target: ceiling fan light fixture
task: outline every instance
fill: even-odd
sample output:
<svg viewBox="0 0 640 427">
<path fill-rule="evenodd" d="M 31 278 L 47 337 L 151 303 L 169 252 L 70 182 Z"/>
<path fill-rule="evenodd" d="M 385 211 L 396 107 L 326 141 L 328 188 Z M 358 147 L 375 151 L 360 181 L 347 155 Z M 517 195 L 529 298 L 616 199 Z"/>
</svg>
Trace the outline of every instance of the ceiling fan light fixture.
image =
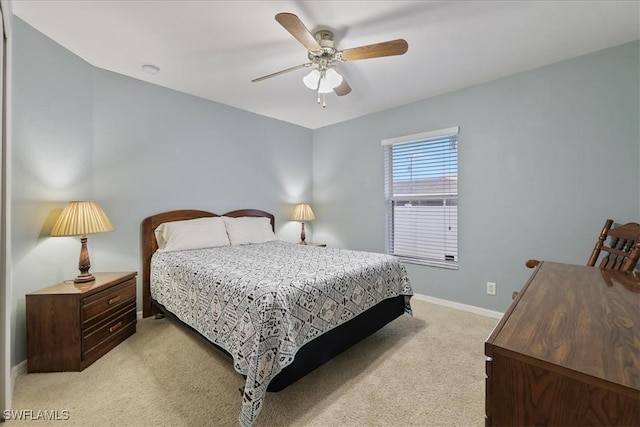
<svg viewBox="0 0 640 427">
<path fill-rule="evenodd" d="M 343 82 L 343 77 L 333 68 L 328 68 L 325 73 L 324 79 L 323 80 L 326 85 L 330 87 L 330 91 L 339 86 Z M 322 82 L 321 85 L 322 87 Z"/>
<path fill-rule="evenodd" d="M 318 88 L 318 92 L 323 94 L 330 93 L 334 90 L 330 83 L 325 76 L 320 80 L 320 84 Z"/>
<path fill-rule="evenodd" d="M 329 68 L 323 72 L 316 69 L 313 70 L 303 78 L 304 84 L 310 89 L 316 91 L 316 90 L 320 93 L 331 93 L 335 87 L 337 87 L 343 82 L 343 77 L 333 68 Z"/>
<path fill-rule="evenodd" d="M 303 78 L 304 83 L 309 89 L 313 90 L 317 90 L 318 88 L 319 79 L 321 78 L 321 74 L 319 70 L 318 69 L 314 69 Z"/>
</svg>

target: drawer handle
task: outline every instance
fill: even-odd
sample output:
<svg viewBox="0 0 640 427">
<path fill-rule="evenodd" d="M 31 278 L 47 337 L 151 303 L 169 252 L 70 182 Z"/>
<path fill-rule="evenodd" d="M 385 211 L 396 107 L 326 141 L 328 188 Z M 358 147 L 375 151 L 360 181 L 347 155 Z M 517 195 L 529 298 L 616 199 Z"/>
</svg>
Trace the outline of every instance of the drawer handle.
<svg viewBox="0 0 640 427">
<path fill-rule="evenodd" d="M 122 322 L 119 322 L 113 326 L 109 328 L 109 332 L 111 333 L 119 328 L 122 324 Z"/>
<path fill-rule="evenodd" d="M 111 305 L 118 302 L 120 300 L 120 296 L 117 296 L 113 298 L 108 301 L 108 305 Z"/>
</svg>

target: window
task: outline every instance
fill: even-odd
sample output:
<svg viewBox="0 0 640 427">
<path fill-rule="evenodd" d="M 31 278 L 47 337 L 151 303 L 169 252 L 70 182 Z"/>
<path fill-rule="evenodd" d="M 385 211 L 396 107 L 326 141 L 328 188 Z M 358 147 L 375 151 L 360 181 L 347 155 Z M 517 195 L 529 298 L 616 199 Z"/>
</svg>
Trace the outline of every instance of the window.
<svg viewBox="0 0 640 427">
<path fill-rule="evenodd" d="M 398 256 L 408 262 L 454 269 L 458 267 L 458 140 L 459 127 L 455 127 L 435 131 L 383 140 L 384 154 L 386 221 L 386 252 Z"/>
</svg>

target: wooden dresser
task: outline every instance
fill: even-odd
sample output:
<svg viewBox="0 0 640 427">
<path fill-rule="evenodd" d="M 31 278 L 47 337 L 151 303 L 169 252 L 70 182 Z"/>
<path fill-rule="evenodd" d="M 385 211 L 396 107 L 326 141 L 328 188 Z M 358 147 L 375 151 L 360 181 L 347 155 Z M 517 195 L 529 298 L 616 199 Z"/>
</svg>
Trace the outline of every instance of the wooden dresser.
<svg viewBox="0 0 640 427">
<path fill-rule="evenodd" d="M 136 328 L 136 272 L 111 272 L 109 273 L 94 273 L 96 280 L 84 284 L 62 283 L 30 293 L 26 295 L 27 349 L 29 372 L 81 371 L 135 332 Z"/>
<path fill-rule="evenodd" d="M 486 365 L 486 426 L 556 425 L 567 426 L 640 425 L 640 273 L 604 271 L 597 268 L 546 262 L 539 265 L 485 343 Z"/>
</svg>

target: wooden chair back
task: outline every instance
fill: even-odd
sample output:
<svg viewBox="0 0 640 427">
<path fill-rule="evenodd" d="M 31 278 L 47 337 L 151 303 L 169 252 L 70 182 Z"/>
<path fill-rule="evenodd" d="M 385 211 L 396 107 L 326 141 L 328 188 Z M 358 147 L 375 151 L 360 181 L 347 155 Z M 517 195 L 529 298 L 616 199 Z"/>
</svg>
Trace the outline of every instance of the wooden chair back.
<svg viewBox="0 0 640 427">
<path fill-rule="evenodd" d="M 595 266 L 601 254 L 604 253 L 598 266 L 601 269 L 608 270 L 633 271 L 635 268 L 640 258 L 640 224 L 636 223 L 629 223 L 613 228 L 613 220 L 607 219 L 588 261 L 586 266 Z M 531 259 L 526 262 L 527 268 L 535 268 L 540 262 L 535 259 Z"/>
<path fill-rule="evenodd" d="M 587 264 L 589 266 L 595 266 L 601 254 L 603 254 L 599 264 L 599 268 L 605 270 L 633 271 L 636 266 L 640 257 L 640 224 L 636 223 L 629 223 L 613 228 L 613 220 L 608 219 L 605 223 Z"/>
</svg>

